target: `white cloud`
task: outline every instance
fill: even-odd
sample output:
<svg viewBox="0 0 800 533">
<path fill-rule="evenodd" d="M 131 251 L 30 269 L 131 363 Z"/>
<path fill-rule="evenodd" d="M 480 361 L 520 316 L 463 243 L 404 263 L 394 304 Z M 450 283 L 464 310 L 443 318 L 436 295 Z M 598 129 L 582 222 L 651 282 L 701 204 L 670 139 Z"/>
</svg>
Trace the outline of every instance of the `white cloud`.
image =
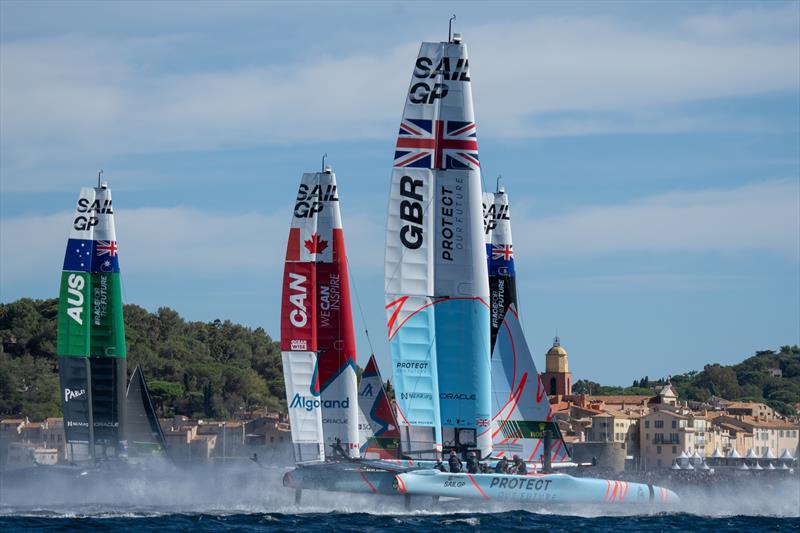
<svg viewBox="0 0 800 533">
<path fill-rule="evenodd" d="M 118 211 L 115 215 L 122 271 L 145 275 L 166 274 L 188 278 L 211 278 L 226 273 L 251 275 L 268 272 L 273 279 L 282 267 L 288 232 L 289 211 L 273 214 L 251 213 L 229 214 L 182 207 L 169 208 L 144 208 Z M 0 228 L 0 297 L 4 300 L 10 292 L 16 295 L 18 286 L 28 286 L 38 280 L 57 280 L 61 268 L 71 212 L 62 212 L 43 216 L 32 215 L 1 219 Z M 348 253 L 352 263 L 360 268 L 380 269 L 382 263 L 382 247 L 373 244 L 382 241 L 382 228 L 360 215 L 347 218 Z"/>
<path fill-rule="evenodd" d="M 529 250 L 542 259 L 625 252 L 674 253 L 699 252 L 718 252 L 722 253 L 744 251 L 778 254 L 797 260 L 800 256 L 800 189 L 796 181 L 771 181 L 734 188 L 688 192 L 674 192 L 614 205 L 587 206 L 564 214 L 538 219 L 527 216 L 529 205 L 524 199 L 512 207 L 514 215 L 514 240 L 519 250 Z"/>
<path fill-rule="evenodd" d="M 179 72 L 160 63 L 160 57 L 174 58 L 178 49 L 189 55 L 200 37 L 105 38 L 93 35 L 64 35 L 47 38 L 6 40 L 0 50 L 0 133 L 4 154 L 4 190 L 29 189 L 30 172 L 18 172 L 25 180 L 15 178 L 19 169 L 37 168 L 42 162 L 125 153 L 245 146 L 315 140 L 391 139 L 418 45 L 412 42 L 391 46 L 378 41 L 345 57 L 316 57 L 299 64 L 280 65 L 267 53 L 260 64 L 231 68 L 189 65 Z M 540 18 L 502 23 L 494 22 L 462 28 L 470 47 L 477 115 L 483 137 L 581 134 L 615 131 L 677 131 L 712 127 L 713 117 L 681 116 L 663 107 L 693 100 L 797 89 L 800 82 L 800 55 L 796 32 L 786 31 L 784 7 L 749 16 L 745 10 L 724 16 L 687 18 L 681 28 L 657 29 L 606 18 Z"/>
</svg>

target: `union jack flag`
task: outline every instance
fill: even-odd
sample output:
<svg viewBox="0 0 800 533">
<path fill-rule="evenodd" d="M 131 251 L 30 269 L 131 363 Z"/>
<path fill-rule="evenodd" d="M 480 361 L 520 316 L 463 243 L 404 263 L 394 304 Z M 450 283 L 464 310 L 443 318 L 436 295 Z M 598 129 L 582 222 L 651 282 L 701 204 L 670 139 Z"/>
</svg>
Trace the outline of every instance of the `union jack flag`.
<svg viewBox="0 0 800 533">
<path fill-rule="evenodd" d="M 475 122 L 414 119 L 404 119 L 401 124 L 396 147 L 394 167 L 403 167 L 442 169 L 469 169 L 476 170 L 480 167 Z"/>
<path fill-rule="evenodd" d="M 487 427 L 491 424 L 490 423 L 489 419 L 483 418 L 476 420 L 476 425 L 479 427 Z"/>
<path fill-rule="evenodd" d="M 513 254 L 512 245 L 504 245 L 492 246 L 492 260 L 496 260 L 501 259 L 505 261 L 508 261 L 513 258 Z"/>
<path fill-rule="evenodd" d="M 118 249 L 115 241 L 97 241 L 95 249 L 97 254 L 95 255 L 100 256 L 108 254 L 109 256 L 114 257 L 116 254 Z"/>
</svg>

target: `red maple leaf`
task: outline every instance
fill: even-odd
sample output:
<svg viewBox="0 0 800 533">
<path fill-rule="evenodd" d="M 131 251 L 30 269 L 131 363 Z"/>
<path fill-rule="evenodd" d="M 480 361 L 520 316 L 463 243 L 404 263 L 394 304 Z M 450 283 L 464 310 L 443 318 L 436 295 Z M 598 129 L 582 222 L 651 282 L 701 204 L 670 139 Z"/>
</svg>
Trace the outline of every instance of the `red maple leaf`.
<svg viewBox="0 0 800 533">
<path fill-rule="evenodd" d="M 304 241 L 304 245 L 309 253 L 321 253 L 327 248 L 328 244 L 327 240 L 322 240 L 318 234 L 314 233 L 309 240 Z"/>
</svg>

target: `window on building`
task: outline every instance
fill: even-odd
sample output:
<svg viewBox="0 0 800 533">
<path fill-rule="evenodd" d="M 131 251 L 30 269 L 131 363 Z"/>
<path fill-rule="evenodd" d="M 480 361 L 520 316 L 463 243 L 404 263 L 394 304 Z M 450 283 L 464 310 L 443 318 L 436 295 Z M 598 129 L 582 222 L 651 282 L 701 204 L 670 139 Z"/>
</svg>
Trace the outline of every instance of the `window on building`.
<svg viewBox="0 0 800 533">
<path fill-rule="evenodd" d="M 672 446 L 672 452 L 673 454 L 677 454 L 677 446 Z"/>
<path fill-rule="evenodd" d="M 556 377 L 552 377 L 550 380 L 550 394 L 553 396 L 557 395 Z"/>
<path fill-rule="evenodd" d="M 656 452 L 657 454 L 661 454 L 662 452 L 662 447 L 660 446 L 656 446 Z"/>
<path fill-rule="evenodd" d="M 649 428 L 650 426 L 650 422 L 649 420 L 645 420 L 645 428 Z"/>
<path fill-rule="evenodd" d="M 663 428 L 664 426 L 664 421 L 662 420 L 655 420 L 654 426 L 656 427 L 654 428 Z"/>
<path fill-rule="evenodd" d="M 672 420 L 672 429 L 677 428 L 677 422 L 676 420 Z"/>
<path fill-rule="evenodd" d="M 657 466 L 661 467 L 662 465 L 662 463 L 661 459 L 657 459 Z"/>
<path fill-rule="evenodd" d="M 276 437 L 272 436 L 270 438 L 270 443 L 274 443 L 275 438 Z"/>
</svg>

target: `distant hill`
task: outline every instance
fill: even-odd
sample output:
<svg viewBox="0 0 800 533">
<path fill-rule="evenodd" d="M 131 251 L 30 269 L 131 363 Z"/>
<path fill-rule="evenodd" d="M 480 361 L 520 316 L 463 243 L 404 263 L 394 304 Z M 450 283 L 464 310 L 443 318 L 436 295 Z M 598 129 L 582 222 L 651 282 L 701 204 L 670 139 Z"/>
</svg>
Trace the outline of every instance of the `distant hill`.
<svg viewBox="0 0 800 533">
<path fill-rule="evenodd" d="M 153 314 L 136 305 L 124 305 L 124 311 L 129 369 L 139 363 L 143 366 L 154 401 L 161 417 L 177 414 L 206 418 L 227 418 L 240 409 L 266 408 L 285 411 L 285 397 L 279 345 L 261 328 L 252 329 L 226 321 L 200 322 L 187 322 L 174 310 L 163 307 Z M 0 354 L 0 415 L 26 415 L 35 420 L 61 415 L 56 354 L 56 324 L 58 299 L 43 300 L 22 299 L 8 304 L 0 304 L 0 339 L 3 345 Z"/>
<path fill-rule="evenodd" d="M 728 366 L 717 364 L 705 365 L 702 371 L 695 371 L 671 376 L 670 381 L 681 399 L 708 401 L 714 396 L 730 400 L 763 402 L 785 415 L 797 414 L 795 404 L 800 403 L 800 346 L 781 346 L 778 351 L 768 350 L 760 351 L 740 363 Z M 647 376 L 639 380 L 635 380 L 631 387 L 611 387 L 585 380 L 580 380 L 574 384 L 573 392 L 591 394 L 638 395 L 653 394 L 653 388 L 665 384 L 667 380 L 663 378 L 651 381 Z"/>
</svg>

